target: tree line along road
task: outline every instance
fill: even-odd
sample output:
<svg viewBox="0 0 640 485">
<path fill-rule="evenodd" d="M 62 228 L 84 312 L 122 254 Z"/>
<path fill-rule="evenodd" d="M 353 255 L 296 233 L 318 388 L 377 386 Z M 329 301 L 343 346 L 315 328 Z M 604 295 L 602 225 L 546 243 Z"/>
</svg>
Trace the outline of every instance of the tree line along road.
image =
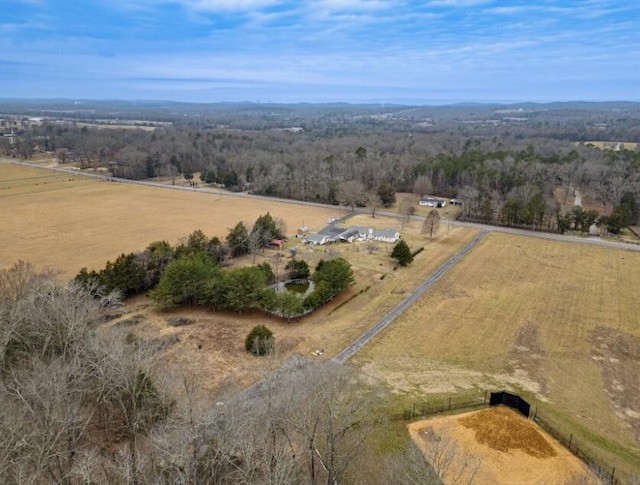
<svg viewBox="0 0 640 485">
<path fill-rule="evenodd" d="M 336 210 L 335 205 L 278 198 L 251 194 L 244 192 L 229 192 L 201 187 L 189 187 L 174 185 L 169 185 L 153 182 L 116 178 L 111 176 L 84 172 L 80 170 L 73 170 L 66 168 L 44 166 L 40 164 L 27 162 L 4 157 L 0 157 L 0 163 L 8 163 L 36 168 L 44 169 L 76 175 L 124 183 L 175 190 L 190 191 L 219 196 L 223 194 L 230 197 L 240 197 L 266 201 L 272 201 L 291 204 Z M 640 244 L 633 244 L 607 240 L 596 237 L 582 237 L 540 232 L 490 225 L 452 220 L 444 220 L 440 223 L 454 226 L 470 228 L 488 232 L 497 232 L 564 242 L 583 244 L 633 251 L 640 251 Z M 356 208 L 348 213 L 348 208 L 344 207 L 346 214 L 343 219 L 359 214 L 368 214 L 371 209 L 361 208 Z M 376 211 L 377 215 L 386 217 L 399 218 L 406 218 L 406 215 L 385 211 Z M 425 216 L 409 216 L 413 220 L 425 221 Z"/>
</svg>

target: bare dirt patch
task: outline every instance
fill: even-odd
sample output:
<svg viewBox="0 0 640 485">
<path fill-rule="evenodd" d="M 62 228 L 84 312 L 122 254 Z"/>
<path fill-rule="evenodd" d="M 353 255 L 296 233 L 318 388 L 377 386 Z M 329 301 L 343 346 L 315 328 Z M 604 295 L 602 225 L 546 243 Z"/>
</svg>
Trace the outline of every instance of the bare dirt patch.
<svg viewBox="0 0 640 485">
<path fill-rule="evenodd" d="M 460 415 L 439 417 L 409 424 L 409 431 L 413 440 L 429 455 L 429 447 L 452 441 L 455 445 L 456 456 L 449 473 L 445 475 L 445 483 L 452 483 L 452 479 L 460 470 L 462 463 L 469 463 L 471 457 L 479 463 L 479 467 L 473 476 L 474 469 L 467 469 L 465 478 L 479 484 L 525 484 L 598 483 L 583 463 L 560 445 L 536 425 L 509 408 L 502 406 Z"/>
<path fill-rule="evenodd" d="M 611 401 L 616 413 L 632 430 L 638 444 L 640 444 L 640 375 L 638 371 L 638 364 L 640 357 L 640 337 L 610 328 L 599 327 L 594 330 L 593 341 L 593 358 L 602 370 L 606 393 Z"/>
<path fill-rule="evenodd" d="M 517 330 L 513 347 L 508 358 L 508 362 L 512 368 L 511 372 L 513 375 L 522 374 L 526 374 L 533 380 L 538 383 L 538 388 L 537 392 L 541 397 L 547 394 L 547 390 L 545 372 L 543 367 L 544 353 L 540 339 L 538 327 L 535 323 L 528 321 Z"/>
</svg>

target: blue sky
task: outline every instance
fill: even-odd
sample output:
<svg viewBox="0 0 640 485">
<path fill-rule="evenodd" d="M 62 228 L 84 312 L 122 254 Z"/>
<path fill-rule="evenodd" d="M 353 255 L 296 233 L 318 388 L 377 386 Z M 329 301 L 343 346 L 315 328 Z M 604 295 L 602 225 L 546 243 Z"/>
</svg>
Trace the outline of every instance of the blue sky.
<svg viewBox="0 0 640 485">
<path fill-rule="evenodd" d="M 476 0 L 102 0 L 0 0 L 0 98 L 145 99 L 192 101 L 332 102 L 403 102 L 625 100 L 640 101 L 640 5 L 637 0 L 518 1 Z"/>
</svg>

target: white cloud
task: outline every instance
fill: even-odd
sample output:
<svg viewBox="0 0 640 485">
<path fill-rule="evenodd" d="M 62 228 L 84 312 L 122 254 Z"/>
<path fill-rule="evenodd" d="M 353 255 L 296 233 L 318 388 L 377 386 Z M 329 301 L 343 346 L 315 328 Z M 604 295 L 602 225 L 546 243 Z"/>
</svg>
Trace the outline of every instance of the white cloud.
<svg viewBox="0 0 640 485">
<path fill-rule="evenodd" d="M 133 10 L 141 10 L 154 9 L 163 4 L 167 4 L 180 5 L 188 10 L 200 12 L 243 12 L 247 13 L 266 8 L 287 3 L 280 0 L 115 0 L 114 2 L 122 7 Z"/>
<path fill-rule="evenodd" d="M 201 11 L 240 11 L 249 12 L 281 4 L 282 2 L 278 0 L 177 0 L 177 3 L 183 4 L 186 7 Z"/>
<path fill-rule="evenodd" d="M 318 2 L 312 2 L 309 6 L 334 11 L 338 10 L 342 11 L 347 10 L 382 10 L 390 8 L 393 6 L 391 2 L 383 0 L 322 0 Z"/>
<path fill-rule="evenodd" d="M 469 7 L 483 5 L 490 3 L 494 0 L 433 0 L 427 4 L 428 6 L 443 7 Z"/>
</svg>

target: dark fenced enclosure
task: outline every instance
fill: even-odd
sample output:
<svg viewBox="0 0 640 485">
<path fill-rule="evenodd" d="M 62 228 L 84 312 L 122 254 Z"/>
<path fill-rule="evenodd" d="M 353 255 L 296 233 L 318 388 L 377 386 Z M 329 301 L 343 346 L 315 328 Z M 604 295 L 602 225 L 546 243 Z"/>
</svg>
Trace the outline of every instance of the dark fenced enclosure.
<svg viewBox="0 0 640 485">
<path fill-rule="evenodd" d="M 530 409 L 529 403 L 517 395 L 512 394 L 505 391 L 499 392 L 492 392 L 490 398 L 490 406 L 502 404 L 518 410 L 522 414 L 527 418 L 529 417 Z"/>
</svg>

